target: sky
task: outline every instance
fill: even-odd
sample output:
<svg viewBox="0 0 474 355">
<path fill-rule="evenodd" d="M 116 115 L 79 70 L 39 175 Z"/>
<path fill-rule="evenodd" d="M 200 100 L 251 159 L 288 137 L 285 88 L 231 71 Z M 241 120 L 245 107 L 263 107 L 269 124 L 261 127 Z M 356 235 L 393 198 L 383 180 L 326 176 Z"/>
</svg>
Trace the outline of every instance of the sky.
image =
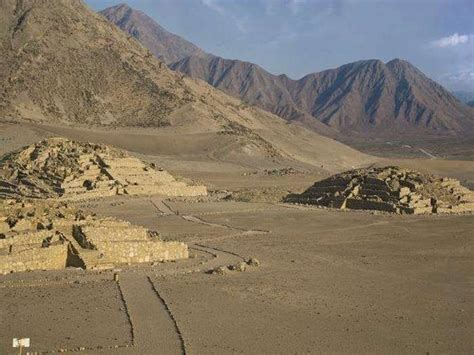
<svg viewBox="0 0 474 355">
<path fill-rule="evenodd" d="M 394 58 L 401 58 L 409 61 L 429 76 L 451 90 L 474 91 L 474 0 L 126 0 L 130 7 L 144 11 L 166 29 L 190 41 L 208 52 L 225 58 L 249 61 L 257 64 L 274 74 L 284 74 L 297 79 L 309 73 L 336 67 L 354 61 L 366 59 L 380 59 L 386 62 Z M 95 11 L 118 4 L 124 0 L 85 0 Z"/>
</svg>

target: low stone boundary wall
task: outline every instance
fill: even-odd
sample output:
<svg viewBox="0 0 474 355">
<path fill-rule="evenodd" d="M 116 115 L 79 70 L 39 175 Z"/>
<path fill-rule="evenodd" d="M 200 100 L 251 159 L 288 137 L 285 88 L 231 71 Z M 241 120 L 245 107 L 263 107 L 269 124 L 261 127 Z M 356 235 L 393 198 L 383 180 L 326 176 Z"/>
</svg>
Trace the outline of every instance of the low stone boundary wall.
<svg viewBox="0 0 474 355">
<path fill-rule="evenodd" d="M 159 262 L 171 260 L 184 259 L 188 258 L 188 249 L 186 244 L 178 242 L 172 242 L 148 241 L 142 242 L 133 241 L 131 242 L 119 242 L 101 243 L 100 247 L 100 251 L 104 256 L 104 261 L 116 263 L 134 263 L 155 262 Z"/>
</svg>

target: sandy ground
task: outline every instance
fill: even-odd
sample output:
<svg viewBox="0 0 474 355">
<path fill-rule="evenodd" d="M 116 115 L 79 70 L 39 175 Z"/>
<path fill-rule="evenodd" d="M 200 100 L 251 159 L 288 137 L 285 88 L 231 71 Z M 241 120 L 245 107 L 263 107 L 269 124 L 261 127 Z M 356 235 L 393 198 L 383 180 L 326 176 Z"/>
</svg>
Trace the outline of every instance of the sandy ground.
<svg viewBox="0 0 474 355">
<path fill-rule="evenodd" d="M 62 349 L 86 354 L 229 353 L 473 353 L 474 349 L 472 330 L 474 326 L 473 278 L 474 262 L 474 216 L 404 216 L 339 211 L 281 204 L 276 200 L 283 192 L 301 190 L 325 175 L 320 170 L 301 165 L 296 175 L 271 176 L 254 167 L 233 162 L 221 162 L 190 154 L 183 158 L 176 152 L 159 153 L 129 146 L 130 150 L 187 178 L 196 179 L 216 188 L 240 192 L 240 201 L 213 201 L 199 202 L 162 199 L 158 196 L 138 198 L 119 197 L 87 202 L 79 205 L 100 215 L 116 216 L 159 231 L 164 239 L 186 241 L 190 247 L 191 259 L 181 262 L 120 268 L 107 271 L 70 270 L 13 274 L 0 277 L 0 354 L 14 354 L 11 344 L 12 337 L 31 337 L 32 351 L 51 352 Z M 464 182 L 473 180 L 473 162 L 462 161 L 397 159 L 397 163 L 461 178 Z M 0 154 L 39 139 L 47 134 L 45 130 L 25 129 L 19 139 L 17 127 L 2 130 Z M 260 259 L 261 267 L 248 267 L 245 272 L 230 272 L 225 275 L 212 275 L 205 272 L 217 266 L 233 264 L 250 257 Z M 115 272 L 120 273 L 118 282 L 112 280 Z"/>
</svg>

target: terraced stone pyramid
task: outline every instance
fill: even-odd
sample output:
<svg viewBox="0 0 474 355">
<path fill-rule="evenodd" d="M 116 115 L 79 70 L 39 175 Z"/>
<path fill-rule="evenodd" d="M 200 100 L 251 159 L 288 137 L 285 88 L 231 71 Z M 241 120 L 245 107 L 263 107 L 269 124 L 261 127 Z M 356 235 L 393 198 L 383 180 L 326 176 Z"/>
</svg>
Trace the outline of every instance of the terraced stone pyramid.
<svg viewBox="0 0 474 355">
<path fill-rule="evenodd" d="M 396 213 L 417 214 L 474 212 L 474 192 L 462 186 L 457 179 L 441 178 L 397 167 L 385 167 L 383 168 L 369 168 L 353 170 L 338 174 L 316 183 L 301 194 L 292 194 L 284 198 L 286 202 L 309 204 L 342 209 L 351 209 L 374 210 Z"/>
<path fill-rule="evenodd" d="M 140 226 L 134 226 L 128 222 L 113 218 L 99 218 L 95 216 L 73 208 L 63 201 L 59 202 L 34 200 L 30 201 L 0 200 L 0 274 L 33 270 L 56 270 L 68 267 L 79 267 L 85 269 L 110 269 L 116 265 L 127 264 L 154 263 L 188 258 L 188 248 L 186 244 L 179 242 L 161 240 L 157 232 L 150 231 Z"/>
<path fill-rule="evenodd" d="M 70 200 L 95 198 L 122 194 L 137 195 L 158 194 L 168 196 L 192 196 L 207 195 L 207 190 L 205 186 L 191 186 L 177 180 L 168 172 L 158 169 L 152 164 L 148 164 L 124 152 L 105 145 L 77 142 L 62 138 L 50 138 L 3 157 L 0 161 L 0 198 L 15 198 L 19 197 L 36 198 L 60 198 Z"/>
</svg>

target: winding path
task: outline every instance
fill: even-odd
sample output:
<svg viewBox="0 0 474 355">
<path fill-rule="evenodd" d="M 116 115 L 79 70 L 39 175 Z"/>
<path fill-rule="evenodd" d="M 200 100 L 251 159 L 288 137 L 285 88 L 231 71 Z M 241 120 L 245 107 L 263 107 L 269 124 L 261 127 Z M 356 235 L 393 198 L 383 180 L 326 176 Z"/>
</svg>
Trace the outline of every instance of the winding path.
<svg viewBox="0 0 474 355">
<path fill-rule="evenodd" d="M 157 211 L 159 217 L 175 215 L 188 222 L 229 230 L 229 234 L 223 236 L 206 239 L 200 238 L 188 243 L 189 249 L 205 257 L 196 259 L 196 261 L 185 264 L 176 263 L 176 267 L 170 268 L 158 268 L 151 271 L 143 272 L 128 270 L 121 273 L 117 282 L 130 324 L 132 339 L 132 344 L 122 348 L 105 348 L 97 349 L 83 348 L 78 351 L 93 354 L 97 353 L 130 354 L 187 354 L 186 339 L 179 326 L 179 319 L 175 318 L 172 308 L 160 292 L 158 277 L 208 271 L 222 265 L 230 265 L 247 259 L 232 251 L 204 244 L 208 242 L 257 234 L 265 234 L 270 232 L 265 230 L 248 230 L 227 225 L 209 222 L 192 215 L 181 215 L 175 211 L 164 201 L 158 198 L 151 198 L 149 201 Z M 75 352 L 79 349 L 66 349 L 65 351 L 71 351 Z"/>
</svg>

